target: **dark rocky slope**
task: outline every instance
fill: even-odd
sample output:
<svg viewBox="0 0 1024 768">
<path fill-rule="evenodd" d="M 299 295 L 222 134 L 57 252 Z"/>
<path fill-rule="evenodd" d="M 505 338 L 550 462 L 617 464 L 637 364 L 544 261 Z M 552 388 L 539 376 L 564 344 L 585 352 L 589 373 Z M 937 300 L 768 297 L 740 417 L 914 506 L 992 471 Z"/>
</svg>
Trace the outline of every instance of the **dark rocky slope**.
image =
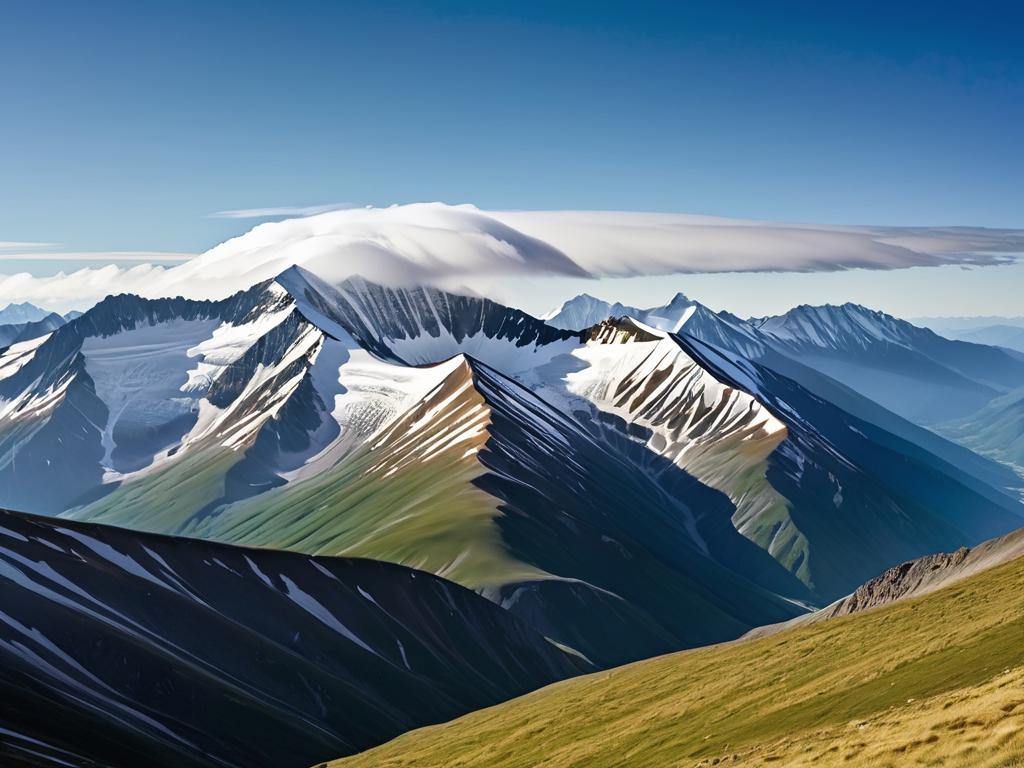
<svg viewBox="0 0 1024 768">
<path fill-rule="evenodd" d="M 306 766 L 332 756 L 360 751 L 411 729 L 479 709 L 590 668 L 492 603 L 448 581 L 400 566 L 365 560 L 316 557 L 132 532 L 105 526 L 51 520 L 3 511 L 0 516 L 0 762 L 7 767 L 44 766 L 195 768 Z"/>
</svg>

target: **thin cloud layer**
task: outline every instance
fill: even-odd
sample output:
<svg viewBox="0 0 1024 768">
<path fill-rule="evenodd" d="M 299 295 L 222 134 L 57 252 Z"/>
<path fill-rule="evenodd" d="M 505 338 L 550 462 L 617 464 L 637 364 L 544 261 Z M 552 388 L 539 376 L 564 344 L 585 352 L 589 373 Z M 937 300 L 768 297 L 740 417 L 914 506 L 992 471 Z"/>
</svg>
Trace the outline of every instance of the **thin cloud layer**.
<svg viewBox="0 0 1024 768">
<path fill-rule="evenodd" d="M 61 261 L 118 262 L 176 262 L 185 261 L 195 258 L 195 254 L 175 252 L 135 251 L 70 252 L 56 251 L 47 251 L 43 252 L 13 253 L 4 252 L 0 254 L 0 272 L 5 261 Z M 38 247 L 53 247 L 40 243 Z"/>
<path fill-rule="evenodd" d="M 58 244 L 52 243 L 31 242 L 21 241 L 0 241 L 0 252 L 13 251 L 28 249 L 51 248 L 58 247 Z M 5 252 L 4 256 L 9 257 Z"/>
<path fill-rule="evenodd" d="M 323 205 L 299 207 L 289 206 L 239 209 L 219 211 L 209 214 L 208 218 L 245 219 L 289 217 L 304 217 L 336 210 L 351 208 L 351 203 L 336 203 Z"/>
<path fill-rule="evenodd" d="M 808 272 L 853 269 L 889 269 L 956 264 L 988 266 L 1007 262 L 1024 252 L 1024 229 L 853 227 L 780 224 L 672 214 L 609 212 L 485 212 L 474 207 L 430 203 L 376 208 L 345 209 L 265 223 L 186 262 L 169 268 L 142 264 L 128 268 L 115 265 L 48 277 L 0 276 L 0 302 L 27 300 L 57 310 L 85 307 L 111 293 L 131 292 L 149 296 L 221 297 L 275 275 L 296 263 L 335 283 L 355 274 L 394 285 L 429 284 L 452 289 L 485 291 L 503 277 L 599 277 L 724 272 Z"/>
</svg>

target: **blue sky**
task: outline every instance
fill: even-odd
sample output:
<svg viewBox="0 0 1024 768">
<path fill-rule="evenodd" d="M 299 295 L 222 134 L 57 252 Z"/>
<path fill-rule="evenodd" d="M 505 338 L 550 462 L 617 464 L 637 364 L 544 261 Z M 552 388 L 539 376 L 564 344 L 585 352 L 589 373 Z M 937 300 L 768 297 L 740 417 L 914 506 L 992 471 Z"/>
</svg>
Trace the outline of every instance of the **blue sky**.
<svg viewBox="0 0 1024 768">
<path fill-rule="evenodd" d="M 0 241 L 48 242 L 74 252 L 136 251 L 199 252 L 255 223 L 209 216 L 216 211 L 257 207 L 440 200 L 495 208 L 675 211 L 784 221 L 1024 227 L 1024 49 L 1019 40 L 1023 14 L 1010 3 L 785 3 L 261 2 L 5 3 L 0 39 Z"/>
</svg>

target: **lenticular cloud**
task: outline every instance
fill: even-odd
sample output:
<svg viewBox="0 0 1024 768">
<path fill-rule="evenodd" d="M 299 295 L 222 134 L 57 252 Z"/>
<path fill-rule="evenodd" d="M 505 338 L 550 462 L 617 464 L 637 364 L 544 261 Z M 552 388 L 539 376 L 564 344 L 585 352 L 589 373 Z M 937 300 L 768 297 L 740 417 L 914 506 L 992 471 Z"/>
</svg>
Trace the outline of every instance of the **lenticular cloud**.
<svg viewBox="0 0 1024 768">
<path fill-rule="evenodd" d="M 1012 259 L 1007 255 L 1024 253 L 1024 230 L 999 230 L 976 228 L 843 227 L 822 225 L 771 223 L 679 214 L 619 212 L 532 211 L 528 212 L 497 212 L 489 214 L 558 248 L 593 276 L 604 277 L 687 273 L 750 272 L 816 272 L 857 268 L 888 269 L 952 264 L 995 265 Z"/>
<path fill-rule="evenodd" d="M 971 228 L 840 227 L 819 225 L 792 225 L 673 214 L 571 211 L 482 211 L 474 207 L 431 203 L 375 208 L 345 209 L 263 224 L 180 265 L 168 268 L 145 264 L 124 268 L 114 265 L 45 278 L 25 274 L 0 276 L 0 303 L 26 300 L 54 309 L 82 308 L 112 293 L 132 292 L 147 296 L 221 297 L 276 275 L 295 263 L 334 283 L 356 274 L 391 285 L 427 284 L 464 290 L 487 286 L 500 277 L 554 276 L 591 277 L 750 271 L 830 271 L 855 268 L 886 269 L 953 264 L 997 265 L 1024 251 L 1024 231 Z"/>
</svg>

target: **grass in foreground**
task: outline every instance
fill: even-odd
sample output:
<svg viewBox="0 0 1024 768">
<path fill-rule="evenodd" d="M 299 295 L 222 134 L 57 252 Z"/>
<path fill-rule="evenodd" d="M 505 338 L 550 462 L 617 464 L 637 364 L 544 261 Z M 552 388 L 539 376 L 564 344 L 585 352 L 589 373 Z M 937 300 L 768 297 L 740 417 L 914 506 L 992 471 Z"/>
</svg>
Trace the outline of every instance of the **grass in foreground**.
<svg viewBox="0 0 1024 768">
<path fill-rule="evenodd" d="M 1023 557 L 918 599 L 757 639 L 675 654 L 568 681 L 446 724 L 414 731 L 371 751 L 330 764 L 331 768 L 414 766 L 424 768 L 659 766 L 677 768 L 702 766 L 943 766 L 947 768 L 1004 768 L 1024 766 L 1024 561 Z"/>
</svg>

